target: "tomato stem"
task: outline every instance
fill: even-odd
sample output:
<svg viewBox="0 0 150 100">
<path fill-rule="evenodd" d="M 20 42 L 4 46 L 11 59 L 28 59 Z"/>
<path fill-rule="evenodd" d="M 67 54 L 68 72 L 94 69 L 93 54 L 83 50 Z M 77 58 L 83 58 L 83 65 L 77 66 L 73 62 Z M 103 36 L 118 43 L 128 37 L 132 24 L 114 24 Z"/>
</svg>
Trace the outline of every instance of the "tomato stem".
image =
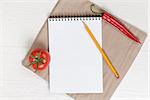
<svg viewBox="0 0 150 100">
<path fill-rule="evenodd" d="M 31 55 L 32 58 L 34 59 L 33 62 L 32 62 L 27 66 L 30 66 L 34 64 L 36 64 L 35 74 L 38 70 L 38 65 L 39 63 L 44 64 L 42 61 L 46 59 L 42 57 L 43 58 L 40 58 L 41 52 L 41 51 L 35 56 Z"/>
</svg>

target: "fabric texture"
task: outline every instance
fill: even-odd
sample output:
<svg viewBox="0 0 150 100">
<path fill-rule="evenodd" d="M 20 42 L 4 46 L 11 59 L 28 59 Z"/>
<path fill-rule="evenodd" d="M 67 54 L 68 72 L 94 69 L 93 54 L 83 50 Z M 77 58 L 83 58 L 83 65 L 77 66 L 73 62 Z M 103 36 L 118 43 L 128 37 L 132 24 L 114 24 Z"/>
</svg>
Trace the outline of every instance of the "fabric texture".
<svg viewBox="0 0 150 100">
<path fill-rule="evenodd" d="M 121 32 L 116 28 L 109 23 L 103 20 L 102 25 L 102 40 L 103 48 L 105 52 L 119 73 L 121 78 L 117 79 L 116 79 L 113 74 L 110 70 L 106 62 L 103 59 L 103 67 L 104 89 L 104 93 L 98 94 L 100 93 L 91 93 L 85 94 L 87 93 L 73 94 L 67 94 L 76 100 L 109 100 L 112 95 L 127 72 L 131 66 L 135 58 L 140 50 L 142 45 L 136 43 L 128 38 Z M 87 0 L 59 0 L 59 1 L 53 10 L 51 14 L 51 16 L 79 16 L 92 15 L 94 14 L 90 11 L 90 7 L 91 3 Z M 48 32 L 47 21 L 46 19 L 45 23 L 38 34 L 33 44 L 28 53 L 23 61 L 23 65 L 33 71 L 33 68 L 26 66 L 29 65 L 28 58 L 29 55 L 34 48 L 42 48 L 46 50 L 48 50 Z M 133 26 L 126 22 L 118 18 L 135 36 L 139 38 L 143 45 L 145 39 L 147 35 L 142 31 Z M 35 73 L 38 75 L 48 81 L 49 70 L 50 66 L 48 68 L 43 71 Z"/>
</svg>

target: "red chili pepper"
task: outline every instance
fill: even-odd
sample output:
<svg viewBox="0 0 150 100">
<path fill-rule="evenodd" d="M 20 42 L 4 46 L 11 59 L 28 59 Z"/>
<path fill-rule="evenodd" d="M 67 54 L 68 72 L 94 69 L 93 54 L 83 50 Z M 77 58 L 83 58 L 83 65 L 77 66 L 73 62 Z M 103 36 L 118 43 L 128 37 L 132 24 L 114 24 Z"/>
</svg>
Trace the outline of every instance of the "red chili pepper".
<svg viewBox="0 0 150 100">
<path fill-rule="evenodd" d="M 140 43 L 139 39 L 136 38 L 125 26 L 114 17 L 108 13 L 104 11 L 99 11 L 98 13 L 98 7 L 97 9 L 93 3 L 91 6 L 91 10 L 92 12 L 101 16 L 102 16 L 102 18 L 117 28 L 128 37 L 133 40 L 136 41 L 136 42 L 141 44 L 141 41 Z M 94 6 L 97 11 L 93 11 L 93 8 Z"/>
<path fill-rule="evenodd" d="M 117 28 L 123 33 L 131 39 L 135 41 L 136 41 L 136 42 L 141 44 L 141 42 L 130 32 L 129 32 L 127 28 L 118 21 L 112 16 L 109 14 L 105 12 L 104 11 L 102 18 L 105 20 L 110 23 Z"/>
</svg>

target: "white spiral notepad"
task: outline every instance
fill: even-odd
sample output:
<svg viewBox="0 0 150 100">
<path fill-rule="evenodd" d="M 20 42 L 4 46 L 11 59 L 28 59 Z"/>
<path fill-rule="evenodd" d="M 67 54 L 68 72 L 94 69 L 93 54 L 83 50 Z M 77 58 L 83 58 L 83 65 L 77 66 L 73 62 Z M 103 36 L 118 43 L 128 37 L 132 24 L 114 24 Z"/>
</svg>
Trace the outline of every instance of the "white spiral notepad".
<svg viewBox="0 0 150 100">
<path fill-rule="evenodd" d="M 53 93 L 102 93 L 103 91 L 103 80 L 102 61 L 102 57 L 100 53 L 96 47 L 94 43 L 88 34 L 82 22 L 82 21 L 86 23 L 91 30 L 97 40 L 102 47 L 102 21 L 101 17 L 65 17 L 63 18 L 49 18 L 48 20 L 49 36 L 49 49 L 51 58 L 50 65 L 50 71 L 49 69 L 50 75 L 50 83 L 49 81 L 50 88 L 50 92 Z"/>
</svg>

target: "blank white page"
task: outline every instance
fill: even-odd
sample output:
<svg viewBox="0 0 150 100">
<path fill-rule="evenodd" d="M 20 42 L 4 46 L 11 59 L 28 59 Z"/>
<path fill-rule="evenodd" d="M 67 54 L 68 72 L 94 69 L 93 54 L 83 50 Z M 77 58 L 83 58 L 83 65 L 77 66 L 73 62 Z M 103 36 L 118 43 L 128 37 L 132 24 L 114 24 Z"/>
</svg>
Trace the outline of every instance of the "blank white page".
<svg viewBox="0 0 150 100">
<path fill-rule="evenodd" d="M 96 46 L 85 29 L 81 20 L 82 20 L 87 24 L 96 38 L 101 45 L 102 43 L 102 23 L 101 18 L 96 17 L 92 17 L 91 20 L 87 16 L 87 20 L 84 20 L 79 18 L 75 20 L 74 19 L 74 18 L 49 18 L 48 22 L 49 32 L 49 47 L 51 59 L 50 64 L 50 92 L 55 93 L 102 93 L 103 91 L 103 80 L 102 61 L 102 57 Z"/>
</svg>

